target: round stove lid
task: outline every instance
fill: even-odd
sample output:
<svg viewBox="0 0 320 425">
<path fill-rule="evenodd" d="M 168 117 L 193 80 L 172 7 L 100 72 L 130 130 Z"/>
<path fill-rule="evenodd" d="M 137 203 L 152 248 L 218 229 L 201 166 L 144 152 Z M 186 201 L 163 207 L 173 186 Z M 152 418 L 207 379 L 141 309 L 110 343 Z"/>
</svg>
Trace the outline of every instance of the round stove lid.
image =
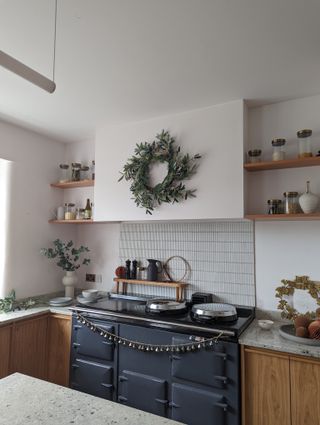
<svg viewBox="0 0 320 425">
<path fill-rule="evenodd" d="M 181 310 L 186 308 L 186 302 L 179 302 L 171 300 L 165 299 L 152 299 L 147 302 L 146 306 L 147 310 L 152 311 L 174 311 Z"/>
<path fill-rule="evenodd" d="M 192 307 L 192 312 L 197 315 L 199 316 L 214 317 L 224 317 L 237 316 L 237 312 L 235 307 L 233 305 L 220 303 L 208 303 L 206 304 L 197 304 Z"/>
</svg>

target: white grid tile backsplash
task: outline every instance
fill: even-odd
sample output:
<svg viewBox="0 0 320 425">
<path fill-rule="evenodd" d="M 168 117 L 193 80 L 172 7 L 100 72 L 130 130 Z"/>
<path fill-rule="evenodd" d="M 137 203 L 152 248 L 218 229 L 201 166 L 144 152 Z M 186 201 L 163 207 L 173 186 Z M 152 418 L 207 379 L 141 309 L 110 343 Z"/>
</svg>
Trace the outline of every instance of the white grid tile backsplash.
<svg viewBox="0 0 320 425">
<path fill-rule="evenodd" d="M 214 293 L 218 301 L 251 306 L 255 306 L 254 257 L 254 232 L 252 223 L 244 221 L 218 222 L 166 223 L 121 223 L 119 254 L 121 263 L 125 264 L 126 259 L 137 259 L 142 265 L 147 266 L 146 258 L 152 258 L 165 262 L 170 256 L 178 255 L 186 259 L 190 265 L 191 271 L 186 280 L 190 285 L 187 292 L 188 299 L 193 292 L 200 291 Z M 132 287 L 133 292 L 143 293 L 149 295 L 168 297 L 174 297 L 174 290 L 169 288 L 145 287 Z M 183 274 L 184 266 L 182 262 L 178 260 L 170 263 L 170 269 L 175 277 Z"/>
</svg>

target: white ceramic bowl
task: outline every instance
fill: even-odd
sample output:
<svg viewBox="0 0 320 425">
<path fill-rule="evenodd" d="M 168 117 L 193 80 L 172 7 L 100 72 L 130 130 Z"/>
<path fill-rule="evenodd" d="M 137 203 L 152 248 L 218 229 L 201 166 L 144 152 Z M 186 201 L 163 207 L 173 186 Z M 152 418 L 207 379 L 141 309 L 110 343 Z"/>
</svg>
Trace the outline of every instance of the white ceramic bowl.
<svg viewBox="0 0 320 425">
<path fill-rule="evenodd" d="M 270 330 L 272 327 L 274 323 L 272 320 L 258 320 L 258 324 L 260 327 L 261 328 L 265 330 Z"/>
<path fill-rule="evenodd" d="M 92 300 L 96 298 L 98 294 L 98 290 L 94 289 L 89 289 L 87 290 L 83 290 L 82 292 L 82 296 L 87 299 L 90 300 Z"/>
</svg>

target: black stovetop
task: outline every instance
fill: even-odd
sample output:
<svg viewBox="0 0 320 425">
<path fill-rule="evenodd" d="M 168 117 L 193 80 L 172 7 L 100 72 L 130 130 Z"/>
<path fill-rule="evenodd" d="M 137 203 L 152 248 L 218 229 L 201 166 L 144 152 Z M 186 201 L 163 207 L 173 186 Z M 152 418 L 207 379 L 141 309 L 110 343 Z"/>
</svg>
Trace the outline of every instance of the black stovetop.
<svg viewBox="0 0 320 425">
<path fill-rule="evenodd" d="M 142 321 L 149 325 L 154 326 L 187 331 L 188 330 L 203 332 L 224 331 L 227 336 L 239 337 L 241 333 L 245 330 L 254 318 L 255 312 L 254 307 L 236 306 L 237 310 L 238 320 L 231 322 L 223 322 L 215 321 L 208 323 L 200 323 L 192 319 L 189 311 L 182 314 L 168 315 L 161 313 L 145 313 L 146 302 L 142 301 L 131 301 L 120 299 L 115 299 L 106 297 L 95 302 L 84 305 L 78 305 L 72 309 L 77 311 L 88 312 L 110 316 L 115 320 L 118 318 Z"/>
</svg>

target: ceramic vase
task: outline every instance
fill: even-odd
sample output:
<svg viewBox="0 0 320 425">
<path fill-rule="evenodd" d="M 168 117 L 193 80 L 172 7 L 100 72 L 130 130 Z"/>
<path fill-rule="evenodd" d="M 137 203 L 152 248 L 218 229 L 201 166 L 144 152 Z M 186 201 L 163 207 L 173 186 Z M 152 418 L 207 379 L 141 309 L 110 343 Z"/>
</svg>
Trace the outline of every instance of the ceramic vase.
<svg viewBox="0 0 320 425">
<path fill-rule="evenodd" d="M 66 273 L 64 277 L 62 278 L 62 282 L 65 287 L 65 296 L 74 298 L 74 288 L 78 281 L 78 278 L 75 271 L 66 271 Z"/>
<path fill-rule="evenodd" d="M 306 214 L 310 214 L 315 212 L 317 208 L 319 201 L 319 197 L 311 192 L 310 189 L 310 183 L 308 180 L 306 188 L 306 192 L 302 195 L 301 195 L 299 199 L 299 203 L 303 212 Z"/>
</svg>

